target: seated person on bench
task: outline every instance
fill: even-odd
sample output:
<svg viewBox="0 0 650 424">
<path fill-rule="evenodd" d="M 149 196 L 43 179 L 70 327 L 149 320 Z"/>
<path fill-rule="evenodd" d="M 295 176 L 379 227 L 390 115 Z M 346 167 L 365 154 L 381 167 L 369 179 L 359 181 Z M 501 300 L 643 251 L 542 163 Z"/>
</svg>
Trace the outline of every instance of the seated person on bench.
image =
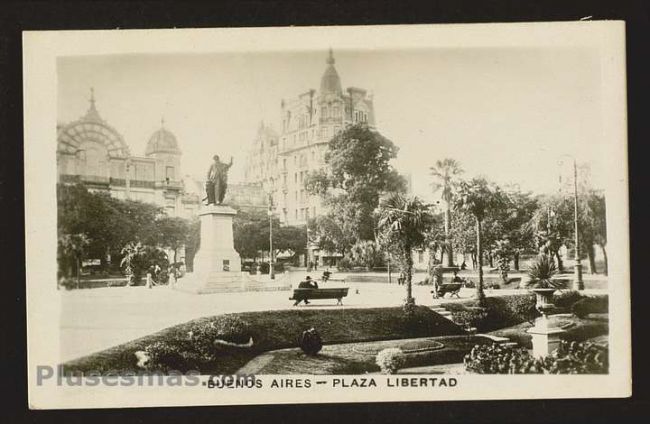
<svg viewBox="0 0 650 424">
<path fill-rule="evenodd" d="M 464 283 L 464 279 L 458 276 L 458 271 L 454 271 L 453 273 L 454 275 L 451 282 L 454 283 Z"/>
<path fill-rule="evenodd" d="M 312 280 L 310 276 L 307 276 L 305 280 L 301 281 L 298 286 L 298 288 L 314 289 L 318 289 L 318 284 L 314 281 Z M 304 299 L 305 304 L 309 304 L 310 302 L 306 299 Z M 294 304 L 296 305 L 300 303 L 300 301 L 298 301 Z"/>
</svg>

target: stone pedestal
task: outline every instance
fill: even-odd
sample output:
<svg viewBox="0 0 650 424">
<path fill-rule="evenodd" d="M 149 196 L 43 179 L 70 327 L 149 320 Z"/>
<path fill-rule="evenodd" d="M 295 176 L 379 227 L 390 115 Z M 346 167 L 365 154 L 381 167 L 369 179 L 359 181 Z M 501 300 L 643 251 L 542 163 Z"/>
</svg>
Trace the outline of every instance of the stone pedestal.
<svg viewBox="0 0 650 424">
<path fill-rule="evenodd" d="M 561 341 L 561 337 L 566 331 L 556 327 L 550 327 L 548 318 L 545 316 L 537 318 L 534 328 L 533 327 L 526 331 L 532 335 L 533 355 L 536 358 L 548 356 L 559 347 Z"/>
<path fill-rule="evenodd" d="M 245 290 L 245 277 L 241 271 L 241 263 L 240 256 L 234 248 L 232 221 L 237 212 L 228 206 L 218 205 L 210 205 L 203 208 L 199 214 L 201 223 L 200 238 L 200 247 L 194 259 L 194 271 L 190 278 L 175 287 L 179 290 L 202 294 L 204 293 L 233 292 Z"/>
</svg>

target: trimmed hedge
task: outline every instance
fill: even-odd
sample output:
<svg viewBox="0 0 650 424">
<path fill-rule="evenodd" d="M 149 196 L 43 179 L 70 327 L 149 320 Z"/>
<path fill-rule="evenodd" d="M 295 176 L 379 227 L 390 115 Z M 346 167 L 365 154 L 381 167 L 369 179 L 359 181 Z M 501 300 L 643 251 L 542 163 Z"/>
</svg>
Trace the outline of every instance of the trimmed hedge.
<svg viewBox="0 0 650 424">
<path fill-rule="evenodd" d="M 521 295 L 514 295 L 494 297 L 487 297 L 481 307 L 476 300 L 468 302 L 443 304 L 442 306 L 451 311 L 453 320 L 476 327 L 479 332 L 486 332 L 501 328 L 513 326 L 522 322 L 531 321 L 540 314 L 535 310 L 535 296 L 532 294 L 523 294 Z"/>
<path fill-rule="evenodd" d="M 535 295 L 531 293 L 492 297 L 487 297 L 481 307 L 477 300 L 442 304 L 443 307 L 452 312 L 452 319 L 462 325 L 471 325 L 481 332 L 488 332 L 514 326 L 526 322 L 532 322 L 540 315 L 535 306 Z M 571 311 L 579 317 L 584 317 L 590 313 L 607 313 L 607 295 L 587 296 L 575 291 L 560 292 L 554 296 L 554 303 L 558 308 L 558 312 Z"/>
</svg>

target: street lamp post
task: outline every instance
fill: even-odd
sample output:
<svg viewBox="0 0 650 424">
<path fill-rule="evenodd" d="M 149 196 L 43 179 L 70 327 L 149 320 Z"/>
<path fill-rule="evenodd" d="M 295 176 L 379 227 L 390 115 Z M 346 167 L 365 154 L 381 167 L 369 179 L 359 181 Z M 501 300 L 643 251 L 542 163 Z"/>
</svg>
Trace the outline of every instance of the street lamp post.
<svg viewBox="0 0 650 424">
<path fill-rule="evenodd" d="M 309 268 L 310 257 L 309 246 L 310 239 L 309 238 L 309 212 L 307 208 L 305 215 L 306 229 L 306 233 L 307 239 L 306 239 L 305 260 L 305 264 L 306 268 Z"/>
<path fill-rule="evenodd" d="M 573 161 L 573 171 L 574 211 L 574 219 L 575 247 L 574 251 L 575 255 L 574 272 L 574 290 L 584 290 L 584 282 L 582 276 L 582 266 L 580 256 L 579 231 L 578 202 L 577 172 L 577 165 L 575 157 L 568 155 L 563 155 L 571 158 Z"/>
<path fill-rule="evenodd" d="M 274 269 L 273 246 L 273 224 L 272 226 L 273 218 L 273 201 L 272 196 L 269 192 L 269 207 L 268 211 L 269 219 L 269 232 L 270 230 L 269 237 L 269 271 L 270 279 L 275 279 Z"/>
</svg>

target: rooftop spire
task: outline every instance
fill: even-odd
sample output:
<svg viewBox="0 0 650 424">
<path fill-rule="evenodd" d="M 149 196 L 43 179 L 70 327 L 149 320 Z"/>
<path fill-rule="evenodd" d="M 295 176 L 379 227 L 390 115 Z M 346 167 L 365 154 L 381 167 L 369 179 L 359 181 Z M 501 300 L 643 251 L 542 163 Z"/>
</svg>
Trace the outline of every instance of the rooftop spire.
<svg viewBox="0 0 650 424">
<path fill-rule="evenodd" d="M 328 66 L 327 67 L 321 79 L 320 94 L 332 93 L 340 95 L 342 91 L 340 79 L 334 65 L 335 62 L 332 49 L 330 47 L 328 55 L 326 62 Z"/>
<path fill-rule="evenodd" d="M 335 61 L 335 60 L 333 56 L 333 51 L 331 47 L 329 49 L 328 57 L 326 61 L 327 64 L 330 65 L 334 65 Z"/>
<path fill-rule="evenodd" d="M 164 116 L 161 116 L 161 128 L 164 128 L 165 122 Z"/>
<path fill-rule="evenodd" d="M 89 109 L 84 117 L 85 120 L 90 121 L 96 121 L 101 122 L 102 120 L 96 108 L 96 104 L 94 92 L 94 88 L 92 86 L 90 89 L 90 96 L 89 101 L 90 105 Z"/>
</svg>

